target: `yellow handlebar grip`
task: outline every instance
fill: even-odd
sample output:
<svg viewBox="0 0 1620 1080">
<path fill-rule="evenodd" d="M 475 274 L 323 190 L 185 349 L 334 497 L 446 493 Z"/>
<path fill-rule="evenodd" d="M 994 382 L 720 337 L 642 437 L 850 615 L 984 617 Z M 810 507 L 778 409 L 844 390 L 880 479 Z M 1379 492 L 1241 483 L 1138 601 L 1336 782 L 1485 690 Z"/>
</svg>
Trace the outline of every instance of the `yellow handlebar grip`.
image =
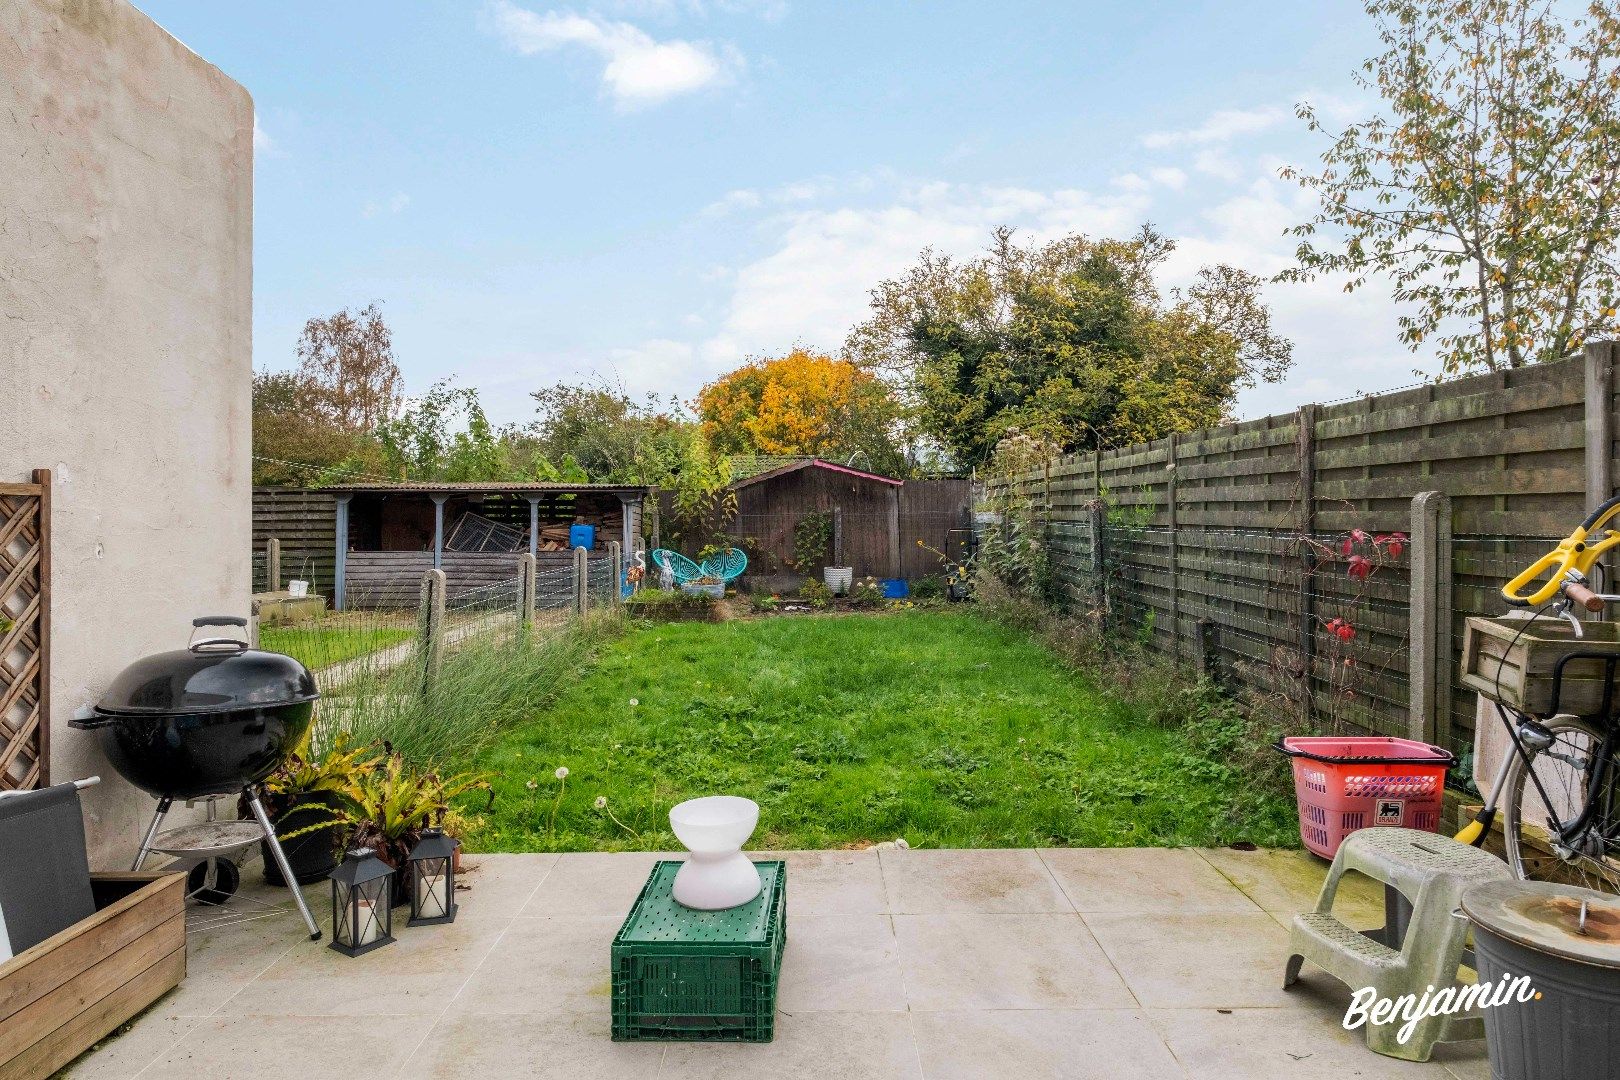
<svg viewBox="0 0 1620 1080">
<path fill-rule="evenodd" d="M 1577 558 L 1575 545 L 1566 540 L 1553 550 L 1544 555 L 1503 586 L 1502 593 L 1507 603 L 1519 607 L 1538 607 L 1547 603 L 1557 596 L 1565 574 Z M 1550 569 L 1554 571 L 1545 585 L 1529 596 L 1520 595 L 1521 591 Z"/>
</svg>

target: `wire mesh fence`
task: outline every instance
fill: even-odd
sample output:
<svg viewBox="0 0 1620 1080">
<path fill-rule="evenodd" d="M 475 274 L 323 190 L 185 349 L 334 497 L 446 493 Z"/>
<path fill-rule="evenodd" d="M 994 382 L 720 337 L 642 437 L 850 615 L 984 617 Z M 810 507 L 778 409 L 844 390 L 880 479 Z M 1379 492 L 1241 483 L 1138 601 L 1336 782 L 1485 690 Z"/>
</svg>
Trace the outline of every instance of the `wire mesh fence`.
<svg viewBox="0 0 1620 1080">
<path fill-rule="evenodd" d="M 1430 556 L 1445 589 L 1431 595 L 1413 576 L 1414 546 L 1407 533 L 1369 534 L 1135 524 L 1117 511 L 1083 518 L 1046 521 L 1042 532 L 1060 606 L 1072 613 L 1101 616 L 1112 631 L 1195 664 L 1240 694 L 1269 696 L 1286 704 L 1306 729 L 1424 737 L 1454 752 L 1462 763 L 1451 778 L 1457 786 L 1471 786 L 1477 695 L 1461 683 L 1463 639 L 1470 616 L 1498 617 L 1508 612 L 1501 585 L 1558 543 L 1556 536 L 1466 533 L 1434 539 Z M 1436 654 L 1419 679 L 1414 675 L 1414 632 L 1435 594 L 1446 598 L 1443 609 L 1433 611 Z M 1611 584 L 1600 567 L 1594 581 L 1601 590 Z M 1419 682 L 1433 679 L 1432 694 Z"/>
</svg>

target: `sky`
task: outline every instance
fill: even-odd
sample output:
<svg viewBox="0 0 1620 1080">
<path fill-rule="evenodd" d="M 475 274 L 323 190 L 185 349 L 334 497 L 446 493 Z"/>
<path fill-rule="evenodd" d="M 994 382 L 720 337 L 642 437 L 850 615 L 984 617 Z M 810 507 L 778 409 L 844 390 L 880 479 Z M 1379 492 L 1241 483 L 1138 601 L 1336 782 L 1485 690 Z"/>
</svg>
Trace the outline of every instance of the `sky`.
<svg viewBox="0 0 1620 1080">
<path fill-rule="evenodd" d="M 525 421 L 534 414 L 529 392 L 565 380 L 606 378 L 632 392 L 686 397 L 751 356 L 780 355 L 797 343 L 834 351 L 865 314 L 869 289 L 906 269 L 924 247 L 971 258 L 1000 224 L 1040 240 L 1072 232 L 1123 237 L 1148 220 L 1179 243 L 1162 282 L 1170 288 L 1217 261 L 1269 276 L 1288 265 L 1294 243 L 1283 230 L 1310 217 L 1312 197 L 1276 175 L 1282 164 L 1313 165 L 1323 145 L 1292 112 L 1304 100 L 1338 120 L 1369 114 L 1377 104 L 1351 77 L 1377 43 L 1360 3 L 1320 0 L 856 3 L 801 0 L 613 0 L 562 7 L 535 0 L 225 3 L 213 0 L 135 0 L 146 13 L 247 88 L 255 100 L 254 366 L 287 369 L 305 319 L 381 301 L 409 392 L 447 377 L 478 388 L 492 420 Z M 1247 417 L 1409 384 L 1434 362 L 1400 345 L 1387 289 L 1345 294 L 1337 281 L 1267 286 L 1277 328 L 1295 342 L 1296 367 L 1286 382 L 1244 392 L 1237 411 Z"/>
</svg>

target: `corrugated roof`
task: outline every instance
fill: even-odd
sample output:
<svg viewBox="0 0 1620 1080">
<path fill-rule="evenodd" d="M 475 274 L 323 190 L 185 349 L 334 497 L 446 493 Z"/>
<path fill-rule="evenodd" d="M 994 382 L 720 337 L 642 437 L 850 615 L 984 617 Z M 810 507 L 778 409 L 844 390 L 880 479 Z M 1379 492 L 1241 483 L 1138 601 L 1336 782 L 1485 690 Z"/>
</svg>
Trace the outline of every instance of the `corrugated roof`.
<svg viewBox="0 0 1620 1080">
<path fill-rule="evenodd" d="M 522 494 L 527 493 L 606 493 L 647 494 L 651 489 L 645 486 L 601 483 L 527 482 L 406 482 L 389 483 L 376 482 L 354 483 L 338 483 L 322 485 L 316 490 L 361 493 L 377 493 L 400 492 L 428 493 Z"/>
<path fill-rule="evenodd" d="M 735 490 L 807 468 L 815 467 L 895 486 L 903 486 L 904 481 L 899 479 L 869 472 L 817 458 L 806 458 L 735 481 L 730 486 Z"/>
</svg>

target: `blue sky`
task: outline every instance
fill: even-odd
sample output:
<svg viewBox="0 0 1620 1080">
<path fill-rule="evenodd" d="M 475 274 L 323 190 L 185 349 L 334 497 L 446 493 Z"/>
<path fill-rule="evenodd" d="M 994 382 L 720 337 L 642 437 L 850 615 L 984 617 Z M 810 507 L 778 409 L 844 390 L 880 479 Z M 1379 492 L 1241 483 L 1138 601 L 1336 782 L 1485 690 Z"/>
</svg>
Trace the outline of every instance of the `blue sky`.
<svg viewBox="0 0 1620 1080">
<path fill-rule="evenodd" d="M 1371 109 L 1350 76 L 1375 43 L 1361 5 L 1352 2 L 812 3 L 807 0 L 617 0 L 564 8 L 530 0 L 223 4 L 215 0 L 136 0 L 145 12 L 248 88 L 256 101 L 255 366 L 287 368 L 304 318 L 382 300 L 411 391 L 447 375 L 480 388 L 491 415 L 502 422 L 531 416 L 530 390 L 564 379 L 605 375 L 632 390 L 687 395 L 749 355 L 778 354 L 796 342 L 833 349 L 863 313 L 867 288 L 906 267 L 924 245 L 972 255 L 1003 222 L 1040 237 L 1072 231 L 1123 236 L 1147 219 L 1181 242 L 1165 284 L 1186 280 L 1201 262 L 1226 261 L 1265 274 L 1285 266 L 1292 244 L 1280 233 L 1310 212 L 1310 200 L 1275 177 L 1280 163 L 1309 164 L 1321 147 L 1290 112 L 1303 99 L 1346 117 Z M 1378 291 L 1348 296 L 1330 282 L 1268 289 L 1281 329 L 1296 341 L 1297 369 L 1287 384 L 1244 394 L 1245 416 L 1407 383 L 1423 363 L 1396 342 L 1391 304 Z"/>
</svg>

